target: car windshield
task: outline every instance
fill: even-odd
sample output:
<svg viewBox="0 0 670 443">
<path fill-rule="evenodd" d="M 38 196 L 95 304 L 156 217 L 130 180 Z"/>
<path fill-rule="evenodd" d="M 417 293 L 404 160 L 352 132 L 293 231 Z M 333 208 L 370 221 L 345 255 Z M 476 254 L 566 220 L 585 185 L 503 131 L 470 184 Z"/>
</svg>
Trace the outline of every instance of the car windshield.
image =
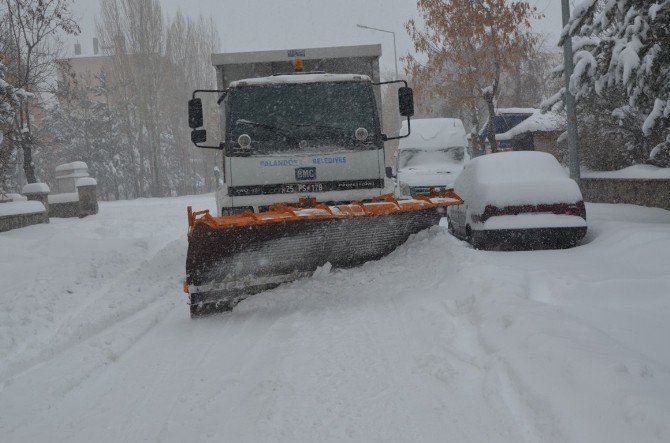
<svg viewBox="0 0 670 443">
<path fill-rule="evenodd" d="M 230 102 L 231 124 L 231 135 L 233 142 L 243 133 L 251 136 L 253 154 L 264 154 L 323 147 L 344 146 L 350 149 L 369 149 L 374 137 L 376 123 L 374 97 L 369 83 L 358 82 L 279 84 L 236 88 Z M 370 136 L 363 142 L 356 140 L 354 134 L 358 128 L 365 128 Z"/>
<path fill-rule="evenodd" d="M 404 149 L 400 150 L 398 164 L 398 169 L 427 168 L 434 169 L 443 164 L 460 164 L 464 161 L 465 147 L 449 147 L 451 148 L 423 150 L 425 149 Z"/>
</svg>

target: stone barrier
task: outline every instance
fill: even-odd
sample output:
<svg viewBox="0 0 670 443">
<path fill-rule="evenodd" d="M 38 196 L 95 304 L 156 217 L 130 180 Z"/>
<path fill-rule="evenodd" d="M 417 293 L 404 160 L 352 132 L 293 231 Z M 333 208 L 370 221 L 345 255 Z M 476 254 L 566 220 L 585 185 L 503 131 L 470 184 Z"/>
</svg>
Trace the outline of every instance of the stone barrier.
<svg viewBox="0 0 670 443">
<path fill-rule="evenodd" d="M 619 203 L 632 204 L 651 207 L 657 207 L 670 210 L 670 179 L 632 179 L 610 178 L 582 178 L 580 187 L 585 201 L 589 202 L 604 203 Z"/>
<path fill-rule="evenodd" d="M 38 201 L 12 201 L 0 203 L 0 232 L 3 232 L 36 224 L 43 223 L 48 223 L 49 218 L 46 210 L 43 204 Z"/>
<path fill-rule="evenodd" d="M 99 209 L 97 197 L 97 183 L 94 178 L 87 177 L 85 178 L 81 178 L 77 181 L 76 185 L 79 198 L 79 217 L 83 217 L 90 215 L 97 214 Z"/>
<path fill-rule="evenodd" d="M 22 194 L 26 197 L 28 201 L 38 201 L 42 203 L 46 211 L 47 217 L 45 223 L 49 222 L 48 216 L 49 214 L 49 207 L 48 196 L 50 192 L 50 189 L 48 185 L 44 183 L 31 183 L 33 184 L 28 184 L 23 187 Z"/>
</svg>

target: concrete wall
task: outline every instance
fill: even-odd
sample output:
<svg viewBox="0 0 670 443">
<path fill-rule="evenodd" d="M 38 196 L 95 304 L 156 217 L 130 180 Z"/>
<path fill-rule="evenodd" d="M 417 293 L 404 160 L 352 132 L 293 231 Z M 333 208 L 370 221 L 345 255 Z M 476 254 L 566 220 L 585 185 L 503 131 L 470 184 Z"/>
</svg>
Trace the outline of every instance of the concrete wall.
<svg viewBox="0 0 670 443">
<path fill-rule="evenodd" d="M 609 203 L 623 203 L 662 208 L 670 210 L 670 180 L 660 179 L 622 179 L 600 178 L 581 178 L 581 188 L 584 200 L 588 202 Z"/>
</svg>

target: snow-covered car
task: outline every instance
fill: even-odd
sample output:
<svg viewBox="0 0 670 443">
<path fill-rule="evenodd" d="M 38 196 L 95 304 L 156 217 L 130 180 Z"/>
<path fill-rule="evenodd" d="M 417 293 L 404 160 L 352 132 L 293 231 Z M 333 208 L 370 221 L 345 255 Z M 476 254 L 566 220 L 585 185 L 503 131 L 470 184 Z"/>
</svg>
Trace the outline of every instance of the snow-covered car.
<svg viewBox="0 0 670 443">
<path fill-rule="evenodd" d="M 405 197 L 430 194 L 431 188 L 438 190 L 450 188 L 470 157 L 467 150 L 468 143 L 462 120 L 450 118 L 432 118 L 412 120 L 410 136 L 401 140 L 396 155 L 396 194 L 400 197 Z M 401 134 L 407 131 L 406 122 L 402 123 Z"/>
<path fill-rule="evenodd" d="M 450 231 L 456 236 L 470 242 L 475 248 L 534 249 L 572 247 L 585 236 L 587 228 L 585 207 L 581 192 L 576 182 L 569 178 L 560 164 L 551 154 L 540 152 L 504 152 L 478 157 L 468 162 L 455 184 L 455 192 L 464 200 L 463 204 L 448 208 L 447 213 Z"/>
</svg>

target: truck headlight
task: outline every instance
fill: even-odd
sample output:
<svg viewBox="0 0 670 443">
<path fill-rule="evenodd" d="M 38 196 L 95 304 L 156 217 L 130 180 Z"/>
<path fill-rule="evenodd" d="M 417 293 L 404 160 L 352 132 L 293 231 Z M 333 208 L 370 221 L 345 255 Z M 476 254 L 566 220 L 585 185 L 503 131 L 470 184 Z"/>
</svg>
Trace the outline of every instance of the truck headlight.
<svg viewBox="0 0 670 443">
<path fill-rule="evenodd" d="M 241 134 L 238 138 L 238 143 L 241 147 L 246 149 L 247 147 L 248 149 L 251 144 L 251 137 L 247 134 Z"/>
<path fill-rule="evenodd" d="M 400 187 L 399 185 L 401 195 L 406 196 L 411 196 L 411 190 L 409 185 L 403 182 L 400 182 Z"/>
<path fill-rule="evenodd" d="M 363 142 L 364 141 L 368 138 L 369 134 L 367 130 L 363 127 L 359 127 L 355 132 L 355 138 L 359 141 Z"/>
</svg>

